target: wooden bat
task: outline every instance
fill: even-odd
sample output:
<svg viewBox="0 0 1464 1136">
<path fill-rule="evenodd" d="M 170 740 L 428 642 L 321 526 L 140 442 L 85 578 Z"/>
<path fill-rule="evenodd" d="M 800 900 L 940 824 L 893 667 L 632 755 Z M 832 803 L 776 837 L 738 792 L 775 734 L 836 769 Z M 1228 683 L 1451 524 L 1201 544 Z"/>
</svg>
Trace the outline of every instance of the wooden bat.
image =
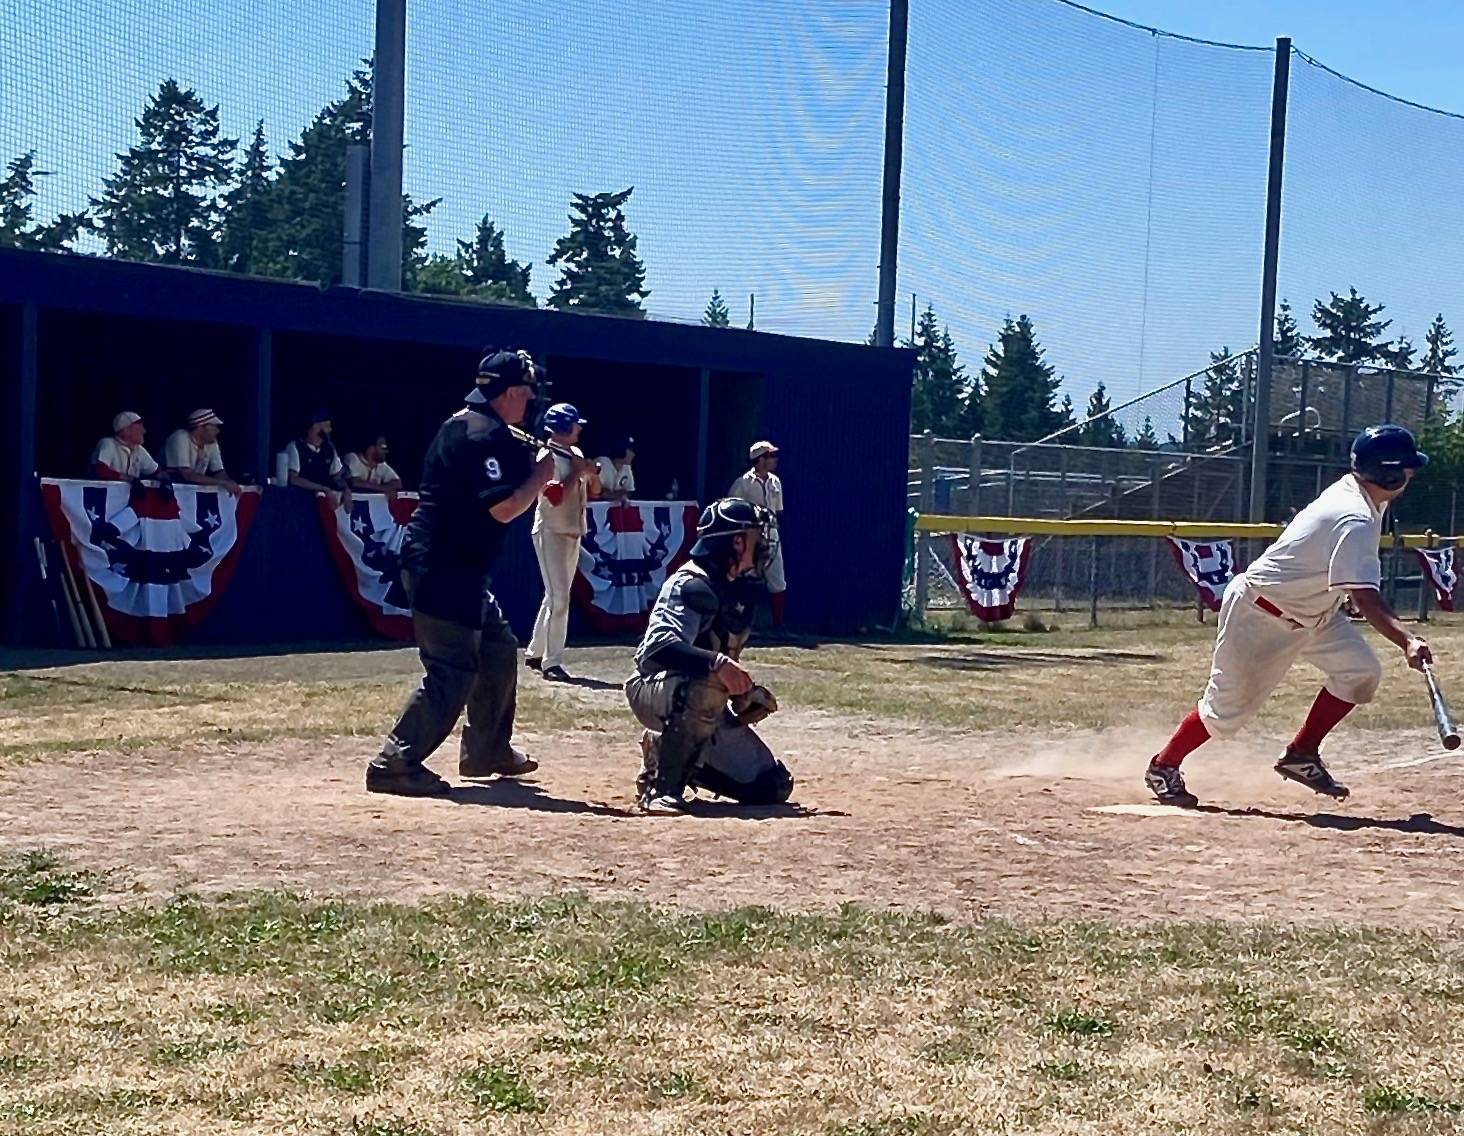
<svg viewBox="0 0 1464 1136">
<path fill-rule="evenodd" d="M 514 440 L 534 449 L 544 448 L 557 455 L 572 459 L 575 455 L 569 450 L 547 439 L 538 438 L 517 426 L 506 423 L 508 432 Z"/>
<path fill-rule="evenodd" d="M 78 645 L 96 649 L 97 643 L 84 610 L 75 578 L 64 548 L 58 546 L 58 552 L 63 570 L 62 579 L 68 605 L 73 614 L 73 624 L 78 633 Z"/>
<path fill-rule="evenodd" d="M 1425 662 L 1423 668 L 1429 692 L 1435 723 L 1441 742 L 1445 749 L 1452 750 L 1459 748 L 1462 743 L 1458 724 L 1436 678 L 1431 663 Z"/>
<path fill-rule="evenodd" d="M 81 582 L 85 587 L 88 606 L 94 620 L 97 635 L 103 648 L 110 650 L 113 646 L 96 593 L 94 584 L 83 569 L 81 575 Z"/>
<path fill-rule="evenodd" d="M 34 537 L 34 545 L 40 574 L 52 613 L 54 631 L 57 645 L 64 646 L 65 642 L 54 588 L 49 574 L 45 549 L 40 537 Z M 80 630 L 73 613 L 72 618 L 73 633 L 80 643 Z"/>
</svg>

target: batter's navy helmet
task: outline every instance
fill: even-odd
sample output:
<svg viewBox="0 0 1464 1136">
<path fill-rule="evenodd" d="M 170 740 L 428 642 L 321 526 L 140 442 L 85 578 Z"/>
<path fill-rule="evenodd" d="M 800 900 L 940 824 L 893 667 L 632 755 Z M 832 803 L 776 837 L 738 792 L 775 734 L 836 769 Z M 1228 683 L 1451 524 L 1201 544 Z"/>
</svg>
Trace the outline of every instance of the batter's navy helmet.
<svg viewBox="0 0 1464 1136">
<path fill-rule="evenodd" d="M 573 405 L 568 403 L 556 403 L 549 407 L 543 417 L 543 427 L 553 433 L 569 433 L 577 425 L 585 425 L 587 420 L 580 418 L 577 408 Z"/>
<path fill-rule="evenodd" d="M 1390 490 L 1401 488 L 1407 481 L 1405 470 L 1423 468 L 1428 462 L 1428 455 L 1419 449 L 1411 432 L 1401 426 L 1386 424 L 1367 427 L 1355 440 L 1351 448 L 1351 469 L 1365 480 Z"/>
</svg>

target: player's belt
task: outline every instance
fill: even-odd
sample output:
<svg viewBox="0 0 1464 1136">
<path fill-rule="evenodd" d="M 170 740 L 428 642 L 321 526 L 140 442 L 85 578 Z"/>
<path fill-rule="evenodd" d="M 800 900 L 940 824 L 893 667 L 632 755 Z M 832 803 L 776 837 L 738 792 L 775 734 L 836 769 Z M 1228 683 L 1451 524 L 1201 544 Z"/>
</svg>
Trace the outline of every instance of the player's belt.
<svg viewBox="0 0 1464 1136">
<path fill-rule="evenodd" d="M 1296 629 L 1303 629 L 1305 625 L 1287 615 L 1273 603 L 1262 596 L 1253 596 L 1253 601 L 1259 609 L 1287 623 Z"/>
</svg>

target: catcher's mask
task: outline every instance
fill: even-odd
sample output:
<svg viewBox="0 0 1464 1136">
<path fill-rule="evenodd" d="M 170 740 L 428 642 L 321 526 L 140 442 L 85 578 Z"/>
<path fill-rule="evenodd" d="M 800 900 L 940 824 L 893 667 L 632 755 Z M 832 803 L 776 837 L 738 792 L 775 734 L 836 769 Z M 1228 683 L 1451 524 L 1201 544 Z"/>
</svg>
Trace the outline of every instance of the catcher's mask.
<svg viewBox="0 0 1464 1136">
<path fill-rule="evenodd" d="M 771 514 L 765 508 L 737 498 L 724 498 L 713 502 L 703 510 L 697 528 L 697 540 L 689 553 L 695 559 L 710 560 L 722 565 L 731 565 L 736 555 L 733 545 L 734 536 L 755 529 L 758 539 L 752 571 L 759 574 L 765 571 L 771 559 L 770 531 L 772 520 Z"/>
</svg>

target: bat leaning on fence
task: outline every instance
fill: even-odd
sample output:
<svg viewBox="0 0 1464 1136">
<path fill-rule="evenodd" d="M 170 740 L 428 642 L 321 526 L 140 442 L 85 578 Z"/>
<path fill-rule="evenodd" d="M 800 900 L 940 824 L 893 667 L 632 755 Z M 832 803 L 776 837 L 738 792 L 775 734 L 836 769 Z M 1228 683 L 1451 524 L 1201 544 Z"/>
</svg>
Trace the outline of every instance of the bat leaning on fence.
<svg viewBox="0 0 1464 1136">
<path fill-rule="evenodd" d="M 1459 748 L 1461 741 L 1459 727 L 1447 700 L 1442 691 L 1431 664 L 1426 662 L 1422 668 L 1427 684 L 1436 727 L 1441 741 L 1445 749 L 1452 750 Z"/>
</svg>

